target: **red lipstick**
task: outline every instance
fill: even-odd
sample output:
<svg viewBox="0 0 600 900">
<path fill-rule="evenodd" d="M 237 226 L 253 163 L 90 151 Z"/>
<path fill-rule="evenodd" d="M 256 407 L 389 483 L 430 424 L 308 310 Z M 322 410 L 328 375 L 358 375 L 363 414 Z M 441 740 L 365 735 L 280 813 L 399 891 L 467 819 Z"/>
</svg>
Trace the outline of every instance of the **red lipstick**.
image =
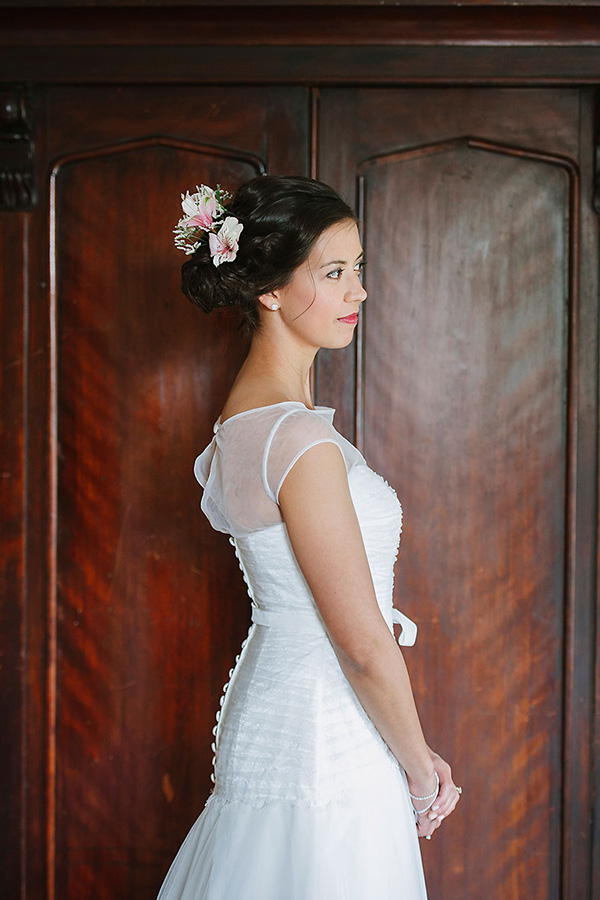
<svg viewBox="0 0 600 900">
<path fill-rule="evenodd" d="M 345 322 L 351 324 L 356 324 L 358 321 L 358 313 L 354 313 L 350 315 L 342 318 L 339 318 L 338 321 Z"/>
</svg>

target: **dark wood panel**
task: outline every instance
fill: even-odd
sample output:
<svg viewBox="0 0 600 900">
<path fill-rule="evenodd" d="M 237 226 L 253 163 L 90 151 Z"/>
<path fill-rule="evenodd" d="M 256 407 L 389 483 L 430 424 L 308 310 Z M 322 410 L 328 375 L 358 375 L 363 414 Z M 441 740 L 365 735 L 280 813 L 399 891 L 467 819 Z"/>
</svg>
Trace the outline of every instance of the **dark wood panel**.
<svg viewBox="0 0 600 900">
<path fill-rule="evenodd" d="M 107 8 L 111 9 L 149 7 L 176 10 L 190 6 L 199 7 L 212 7 L 215 0 L 20 0 L 20 7 L 29 7 L 33 6 L 43 9 L 50 8 L 54 10 L 81 8 Z M 456 0 L 377 0 L 307 0 L 301 6 L 320 7 L 334 7 L 338 12 L 343 8 L 345 12 L 361 6 L 368 7 L 385 7 L 418 9 L 422 7 L 438 7 L 442 9 L 456 6 Z M 563 7 L 570 9 L 594 7 L 599 5 L 598 0 L 567 0 L 518 0 L 463 0 L 461 6 L 487 11 L 491 8 L 511 7 L 511 13 L 532 7 Z M 235 7 L 298 8 L 297 0 L 261 0 L 260 5 L 253 0 L 236 0 Z M 13 8 L 16 0 L 0 0 L 0 8 L 5 7 Z"/>
<path fill-rule="evenodd" d="M 201 421 L 182 426 L 182 447 L 169 447 L 178 492 L 186 438 L 190 460 L 206 439 L 243 350 L 232 322 L 220 325 L 188 309 L 180 321 L 168 314 L 184 302 L 164 254 L 172 253 L 165 186 L 142 211 L 158 218 L 150 229 L 120 221 L 115 211 L 136 207 L 142 176 L 162 176 L 172 157 L 188 162 L 201 143 L 261 157 L 273 171 L 306 171 L 308 157 L 306 92 L 283 88 L 143 90 L 89 86 L 35 91 L 36 163 L 40 206 L 26 217 L 29 241 L 11 216 L 4 227 L 2 337 L 5 367 L 0 384 L 4 421 L 15 424 L 5 439 L 10 476 L 2 482 L 7 582 L 3 612 L 4 769 L 6 777 L 5 821 L 24 829 L 6 832 L 2 895 L 44 897 L 45 854 L 49 865 L 47 897 L 92 895 L 100 871 L 111 896 L 151 895 L 189 823 L 197 784 L 207 784 L 210 748 L 184 745 L 175 732 L 195 737 L 194 724 L 215 708 L 223 681 L 245 626 L 237 616 L 236 597 L 247 610 L 243 584 L 230 573 L 224 618 L 232 630 L 202 698 L 192 698 L 193 717 L 167 718 L 168 748 L 145 740 L 140 685 L 125 680 L 135 662 L 150 682 L 164 660 L 149 644 L 162 624 L 169 635 L 187 635 L 201 622 L 216 630 L 215 612 L 183 593 L 194 581 L 190 567 L 215 540 L 212 566 L 231 565 L 230 548 L 191 514 L 189 495 L 183 512 L 168 495 L 172 468 L 160 449 L 161 415 L 176 431 L 179 408 L 187 412 L 185 373 L 162 365 L 178 338 L 167 331 L 177 320 L 187 361 L 196 328 L 200 350 L 190 380 L 208 379 Z M 564 677 L 566 694 L 563 829 L 564 898 L 594 896 L 589 877 L 590 833 L 591 700 L 593 693 L 593 609 L 597 441 L 597 225 L 589 203 L 593 178 L 593 93 L 580 92 L 582 116 L 573 91 L 468 90 L 463 104 L 445 103 L 454 91 L 340 91 L 326 101 L 322 130 L 331 152 L 321 156 L 321 174 L 354 199 L 357 165 L 371 155 L 477 133 L 489 141 L 520 143 L 579 160 L 582 175 L 581 286 L 579 331 L 571 330 L 569 424 L 577 439 L 569 464 L 567 594 Z M 394 80 L 493 80 L 598 78 L 595 47 L 387 47 L 313 47 L 183 48 L 80 47 L 73 32 L 68 46 L 43 47 L 36 59 L 25 46 L 3 47 L 0 68 L 11 80 L 26 69 L 52 81 L 141 81 L 278 80 Z M 49 371 L 47 191 L 49 170 L 59 159 L 57 183 L 62 218 L 60 251 L 70 243 L 69 222 L 81 225 L 82 260 L 69 251 L 58 257 L 58 323 L 64 308 L 74 329 L 61 341 L 73 385 L 58 380 L 59 419 L 69 456 L 58 446 L 63 491 L 59 498 L 58 608 L 52 591 L 46 620 L 48 537 L 53 585 L 53 520 L 49 515 L 48 398 L 60 368 Z M 361 372 L 355 409 L 355 350 L 351 347 L 321 364 L 318 402 L 341 406 L 335 422 L 350 436 L 361 421 Z M 106 823 L 116 787 L 137 752 L 144 778 L 160 777 L 147 796 L 135 797 L 135 773 L 128 785 L 119 836 L 130 833 L 128 844 L 74 832 L 67 819 L 91 826 Z M 97 713 L 115 715 L 105 740 L 132 739 L 100 764 L 73 758 L 94 749 Z M 118 594 L 133 598 L 129 607 L 106 603 L 110 542 L 121 535 L 127 563 L 117 572 Z M 156 290 L 168 284 L 168 306 L 138 319 L 148 308 L 147 269 L 130 265 L 139 252 L 156 274 Z M 134 834 L 139 824 L 129 804 L 140 799 L 139 813 L 163 829 L 148 852 Z M 161 545 L 149 514 L 132 518 L 134 507 L 148 512 L 147 501 L 158 504 L 161 520 L 173 512 L 168 544 Z M 126 329 L 102 320 L 101 307 L 121 315 L 121 272 L 132 303 L 124 311 Z M 185 528 L 180 561 L 183 581 L 162 555 Z M 184 706 L 201 677 L 195 658 L 184 649 L 192 674 L 179 693 Z M 523 848 L 519 835 L 505 834 L 509 851 L 531 860 L 539 835 Z M 120 253 L 118 288 L 114 258 L 106 270 L 91 241 Z M 97 626 L 86 624 L 75 590 L 85 586 Z M 498 873 L 510 887 L 526 883 L 531 873 L 517 867 Z M 111 452 L 121 481 L 103 489 L 104 460 Z M 79 525 L 89 558 L 69 544 L 69 522 Z M 148 431 L 154 453 L 151 472 L 136 441 Z M 164 396 L 151 378 L 159 360 L 169 377 Z M 174 591 L 188 603 L 183 610 L 168 610 L 162 600 Z M 157 609 L 136 579 L 138 570 L 161 599 Z M 140 724 L 132 736 L 128 693 L 135 696 Z M 32 308 L 20 336 L 24 279 Z M 116 392 L 132 383 L 141 402 L 129 416 L 131 397 Z M 23 508 L 23 449 L 28 450 L 27 509 Z M 444 832 L 446 871 L 458 872 Z M 540 646 L 549 623 L 540 617 L 533 639 Z M 407 559 L 411 527 L 408 515 L 400 560 Z M 91 201 L 88 210 L 74 208 L 78 190 Z M 481 819 L 477 816 L 463 843 L 470 848 Z M 20 341 L 27 356 L 27 375 L 14 351 Z M 93 414 L 102 411 L 113 428 L 98 428 Z M 106 219 L 106 234 L 94 219 L 94 203 Z M 12 600 L 21 589 L 28 599 L 19 611 Z M 149 616 L 152 631 L 144 630 L 135 612 Z M 76 388 L 85 385 L 84 407 L 77 407 Z M 164 476 L 164 491 L 153 483 L 155 470 Z M 94 182 L 114 188 L 109 201 Z M 129 417 L 122 432 L 115 423 L 125 410 Z M 201 359 L 213 360 L 213 375 L 205 373 Z M 176 686 L 159 684 L 164 699 Z M 55 714 L 59 725 L 57 745 L 52 734 Z M 83 665 L 82 692 L 74 689 Z M 25 516 L 26 529 L 18 534 L 18 519 Z M 145 841 L 152 826 L 139 826 Z M 172 771 L 188 773 L 176 783 Z M 555 782 L 544 785 L 546 801 Z M 118 682 L 107 668 L 114 662 Z M 132 200 L 128 180 L 137 186 Z"/>
<path fill-rule="evenodd" d="M 276 88 L 265 89 L 257 88 L 222 89 L 213 86 L 209 92 L 191 87 L 179 87 L 176 92 L 169 88 L 155 86 L 150 93 L 121 86 L 110 88 L 90 85 L 84 89 L 76 87 L 49 88 L 48 157 L 52 160 L 64 154 L 66 148 L 74 154 L 114 144 L 160 136 L 173 141 L 193 141 L 256 157 L 270 165 L 271 141 L 275 139 L 279 153 L 283 141 L 288 140 L 291 146 L 282 160 L 283 166 L 294 165 L 297 152 L 292 143 L 306 125 L 306 112 L 292 105 L 289 117 L 281 116 L 282 137 L 273 138 L 267 125 L 269 116 L 278 114 L 286 91 Z"/>
<path fill-rule="evenodd" d="M 400 45 L 480 44 L 484 40 L 489 44 L 528 46 L 538 44 L 558 46 L 594 46 L 600 42 L 600 19 L 597 10 L 575 7 L 560 9 L 470 8 L 466 5 L 425 11 L 417 7 L 363 8 L 356 6 L 344 9 L 315 7 L 307 16 L 303 5 L 285 9 L 206 6 L 177 10 L 177 14 L 166 8 L 112 9 L 109 16 L 104 9 L 37 10 L 34 19 L 29 11 L 12 10 L 5 18 L 0 29 L 0 44 L 28 44 L 32 46 L 106 45 L 216 45 L 225 46 Z"/>
<path fill-rule="evenodd" d="M 590 565 L 590 517 L 576 505 L 577 493 L 594 483 L 595 460 L 578 465 L 576 436 L 595 445 L 595 414 L 587 427 L 570 376 L 596 379 L 595 362 L 582 374 L 578 360 L 577 241 L 579 237 L 577 163 L 579 159 L 579 96 L 574 92 L 485 91 L 444 91 L 323 91 L 321 114 L 321 175 L 359 203 L 362 179 L 368 292 L 361 335 L 364 369 L 358 380 L 358 404 L 345 415 L 354 415 L 368 461 L 396 487 L 406 514 L 395 601 L 421 624 L 421 638 L 409 660 L 428 735 L 455 766 L 457 779 L 468 786 L 460 810 L 424 852 L 431 894 L 440 897 L 559 897 L 563 802 L 571 835 L 582 829 L 578 848 L 571 844 L 562 859 L 567 879 L 563 896 L 584 896 L 589 887 L 589 846 L 583 838 L 589 802 L 589 758 L 574 749 L 571 734 L 589 743 L 591 642 L 586 624 L 594 605 L 589 581 L 585 596 L 575 592 L 574 573 L 581 572 L 583 588 Z M 329 402 L 354 377 L 323 353 L 319 371 L 321 402 Z M 573 766 L 582 782 L 562 794 L 563 782 Z M 572 554 L 572 535 L 579 524 L 583 542 L 581 554 Z M 596 309 L 593 291 L 582 301 L 584 310 Z M 334 159 L 343 127 L 349 141 Z M 571 625 L 574 610 L 586 611 L 580 625 Z M 471 833 L 477 833 L 479 853 L 472 854 Z M 570 654 L 578 642 L 583 653 L 579 661 Z M 596 234 L 588 219 L 588 241 Z"/>
<path fill-rule="evenodd" d="M 447 829 L 454 839 L 428 858 L 435 884 L 449 894 L 557 897 L 562 723 L 563 578 L 566 431 L 562 403 L 566 385 L 564 282 L 567 268 L 569 191 L 564 171 L 538 163 L 459 146 L 442 146 L 437 153 L 400 158 L 365 172 L 367 254 L 378 245 L 381 222 L 392 221 L 400 197 L 402 214 L 387 248 L 394 264 L 375 276 L 372 288 L 379 301 L 366 311 L 365 450 L 376 466 L 384 466 L 405 503 L 407 530 L 397 594 L 421 618 L 423 639 L 422 652 L 410 656 L 433 746 L 443 746 L 469 790 L 462 816 Z M 478 841 L 491 852 L 457 862 L 456 851 L 465 844 L 477 810 L 485 806 L 489 814 L 478 824 Z M 456 875 L 447 874 L 454 858 Z"/>
<path fill-rule="evenodd" d="M 146 84 L 237 84 L 247 82 L 273 84 L 302 84 L 319 82 L 330 84 L 457 84 L 567 84 L 598 83 L 600 79 L 600 57 L 597 46 L 558 47 L 546 46 L 489 48 L 484 46 L 384 46 L 284 47 L 242 46 L 229 53 L 216 46 L 148 47 L 31 47 L 25 43 L 4 47 L 0 56 L 0 80 L 65 84 L 118 84 L 124 82 Z"/>
<path fill-rule="evenodd" d="M 27 9 L 10 9 L 0 25 L 0 80 L 47 81 L 54 83 L 236 83 L 250 80 L 269 83 L 364 82 L 378 83 L 421 82 L 574 83 L 600 80 L 600 17 L 593 6 L 503 8 L 490 4 L 477 8 L 464 3 L 457 7 L 423 8 L 416 6 L 364 8 L 358 6 L 313 8 L 307 17 L 303 7 L 200 7 L 174 10 L 166 8 L 114 9 L 91 8 L 38 10 L 33 19 Z"/>
<path fill-rule="evenodd" d="M 225 536 L 214 533 L 197 508 L 201 493 L 192 476 L 193 459 L 213 435 L 211 428 L 247 348 L 234 317 L 206 317 L 180 295 L 180 267 L 184 256 L 173 247 L 172 229 L 180 214 L 179 193 L 202 182 L 234 188 L 267 166 L 274 171 L 307 170 L 308 93 L 300 90 L 214 89 L 209 96 L 160 90 L 150 100 L 132 89 L 80 91 L 50 92 L 48 157 L 53 160 L 51 207 L 51 297 L 56 319 L 55 373 L 57 418 L 56 595 L 49 607 L 57 632 L 50 627 L 50 705 L 49 746 L 49 897 L 152 897 L 182 837 L 201 810 L 210 788 L 211 732 L 222 687 L 250 621 L 245 587 Z"/>
<path fill-rule="evenodd" d="M 24 647 L 24 745 L 23 764 L 25 780 L 22 786 L 21 830 L 24 858 L 19 897 L 45 897 L 47 882 L 47 813 L 50 800 L 48 793 L 48 770 L 52 763 L 49 759 L 47 741 L 49 710 L 48 684 L 51 667 L 48 656 L 49 636 L 48 598 L 50 581 L 49 552 L 53 523 L 49 514 L 50 473 L 49 456 L 50 337 L 48 307 L 48 211 L 46 191 L 42 191 L 33 210 L 27 214 L 26 273 L 28 308 L 23 324 L 23 343 L 27 358 L 26 425 L 26 470 L 25 519 L 23 536 L 25 557 L 24 603 L 22 624 Z M 43 185 L 47 177 L 45 101 L 44 90 L 33 92 L 31 116 L 34 128 L 34 183 Z"/>
<path fill-rule="evenodd" d="M 2 437 L 2 553 L 3 557 L 2 626 L 2 770 L 4 774 L 6 827 L 2 843 L 3 859 L 0 893 L 8 898 L 45 896 L 45 798 L 47 761 L 45 739 L 47 715 L 46 674 L 46 630 L 48 506 L 47 383 L 48 362 L 46 217 L 43 203 L 28 213 L 7 213 L 2 216 L 2 262 L 0 266 L 3 370 L 0 382 Z M 40 112 L 40 95 L 28 98 L 28 115 L 25 130 L 5 128 L 5 138 L 13 133 L 22 137 L 33 122 L 35 143 L 39 153 L 31 162 L 34 183 L 40 180 L 40 161 L 45 144 Z M 3 142 L 0 159 L 4 172 L 23 172 L 22 143 L 9 138 Z M 4 116 L 10 119 L 10 107 L 7 103 Z M 11 99 L 11 91 L 5 91 L 4 101 Z"/>
<path fill-rule="evenodd" d="M 21 825 L 21 793 L 24 776 L 24 720 L 23 622 L 24 546 L 25 441 L 26 437 L 25 419 L 26 355 L 23 329 L 26 307 L 24 276 L 24 260 L 26 249 L 26 217 L 22 214 L 3 214 L 0 218 L 0 291 L 3 301 L 0 305 L 0 331 L 3 362 L 0 379 L 0 434 L 1 438 L 0 489 L 0 541 L 2 565 L 0 571 L 0 665 L 2 673 L 0 680 L 0 702 L 2 710 L 2 728 L 0 732 L 0 766 L 3 788 L 0 801 L 0 814 L 5 825 L 4 838 L 0 845 L 0 868 L 4 873 L 7 896 L 17 896 L 23 863 Z"/>
<path fill-rule="evenodd" d="M 528 101 L 537 105 L 537 113 L 529 122 L 531 147 L 542 147 L 547 138 L 547 121 L 552 122 L 556 152 L 570 157 L 578 153 L 577 115 L 579 111 L 572 91 L 538 92 L 516 89 L 505 94 L 507 101 L 490 105 L 491 90 L 473 88 L 465 92 L 463 108 L 446 107 L 443 98 L 452 94 L 436 89 L 422 88 L 408 91 L 386 89 L 381 91 L 337 90 L 333 93 L 323 92 L 327 99 L 321 126 L 324 145 L 319 158 L 319 177 L 338 185 L 344 196 L 358 207 L 357 166 L 376 152 L 391 152 L 401 146 L 409 147 L 422 143 L 424 134 L 432 133 L 436 141 L 449 140 L 464 133 L 480 134 L 500 142 L 518 141 L 522 123 L 514 113 L 515 104 Z M 323 385 L 323 402 L 332 405 L 341 400 L 339 422 L 347 435 L 354 434 L 355 424 L 361 425 L 360 392 L 356 398 L 355 368 L 362 358 L 360 331 L 356 345 L 338 353 L 320 352 L 318 386 Z M 346 139 L 342 142 L 335 136 L 343 133 Z"/>
<path fill-rule="evenodd" d="M 569 472 L 570 491 L 571 547 L 566 586 L 573 601 L 566 624 L 568 654 L 565 665 L 571 699 L 566 711 L 565 743 L 568 749 L 564 778 L 564 794 L 568 801 L 563 806 L 563 895 L 596 897 L 600 891 L 600 837 L 597 827 L 592 828 L 591 861 L 580 859 L 580 836 L 589 834 L 589 822 L 599 822 L 600 800 L 596 782 L 600 755 L 595 751 L 600 731 L 594 724 L 589 703 L 594 694 L 594 671 L 600 661 L 600 630 L 596 626 L 600 610 L 597 575 L 598 501 L 596 476 L 598 463 L 598 283 L 599 271 L 598 242 L 598 217 L 590 201 L 589 187 L 594 178 L 594 111 L 596 107 L 596 92 L 583 91 L 581 101 L 579 166 L 581 175 L 579 297 L 570 350 L 573 363 L 570 370 L 571 396 L 576 390 L 576 402 L 568 410 L 571 433 L 577 436 Z"/>
<path fill-rule="evenodd" d="M 233 187 L 260 172 L 246 161 L 157 146 L 61 165 L 56 198 L 59 315 L 58 412 L 59 469 L 57 738 L 59 859 L 67 858 L 67 882 L 58 895 L 76 898 L 85 883 L 105 897 L 125 896 L 122 861 L 136 855 L 127 876 L 128 892 L 150 891 L 160 869 L 162 842 L 180 821 L 192 821 L 208 788 L 209 741 L 218 695 L 226 677 L 221 661 L 234 658 L 249 620 L 238 573 L 226 561 L 230 548 L 200 520 L 191 467 L 222 387 L 244 352 L 230 323 L 207 320 L 178 294 L 180 255 L 171 245 L 169 224 L 177 222 L 180 190 L 186 185 L 221 182 Z M 103 205 L 103 197 L 126 197 L 127 203 Z"/>
</svg>

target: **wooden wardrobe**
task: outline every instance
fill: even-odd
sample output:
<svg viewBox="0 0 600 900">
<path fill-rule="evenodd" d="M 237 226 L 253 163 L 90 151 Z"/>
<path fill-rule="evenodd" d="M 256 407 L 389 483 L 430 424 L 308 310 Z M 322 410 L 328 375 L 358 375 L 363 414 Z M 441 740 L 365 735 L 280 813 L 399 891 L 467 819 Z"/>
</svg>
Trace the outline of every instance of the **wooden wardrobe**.
<svg viewBox="0 0 600 900">
<path fill-rule="evenodd" d="M 233 315 L 205 316 L 180 294 L 181 253 L 172 244 L 182 193 L 203 182 L 232 190 L 263 172 L 311 174 L 333 185 L 360 211 L 368 299 L 354 343 L 343 351 L 321 351 L 314 372 L 315 402 L 337 408 L 334 422 L 396 490 L 405 510 L 394 600 L 420 626 L 417 644 L 405 652 L 427 738 L 451 763 L 464 792 L 458 811 L 422 849 L 430 900 L 589 900 L 600 895 L 598 602 L 598 272 L 600 20 L 598 7 L 320 3 L 222 6 L 160 2 L 0 2 L 0 256 L 2 592 L 0 611 L 0 772 L 0 895 L 7 900 L 145 900 L 154 897 L 177 848 L 209 796 L 214 712 L 250 620 L 246 588 L 226 536 L 212 530 L 198 508 L 201 492 L 192 474 L 193 459 L 204 448 L 247 347 Z"/>
</svg>

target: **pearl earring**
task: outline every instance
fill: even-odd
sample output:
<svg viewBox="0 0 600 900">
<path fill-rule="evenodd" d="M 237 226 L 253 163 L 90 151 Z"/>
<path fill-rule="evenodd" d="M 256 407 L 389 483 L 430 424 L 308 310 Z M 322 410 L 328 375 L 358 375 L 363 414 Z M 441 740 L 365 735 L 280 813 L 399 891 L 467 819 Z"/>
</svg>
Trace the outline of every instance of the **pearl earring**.
<svg viewBox="0 0 600 900">
<path fill-rule="evenodd" d="M 279 305 L 275 303 L 276 304 L 272 304 L 270 308 L 273 310 L 277 310 L 279 307 Z"/>
</svg>

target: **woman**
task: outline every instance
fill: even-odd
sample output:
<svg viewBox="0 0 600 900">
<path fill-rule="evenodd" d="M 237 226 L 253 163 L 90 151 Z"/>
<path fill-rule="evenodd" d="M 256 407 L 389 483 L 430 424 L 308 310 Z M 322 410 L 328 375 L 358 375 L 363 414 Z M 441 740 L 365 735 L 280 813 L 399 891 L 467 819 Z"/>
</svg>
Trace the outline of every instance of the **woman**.
<svg viewBox="0 0 600 900">
<path fill-rule="evenodd" d="M 403 656 L 393 636 L 393 622 L 404 625 L 399 643 L 413 644 L 417 626 L 392 606 L 393 570 L 400 539 L 402 511 L 394 490 L 368 467 L 362 455 L 332 425 L 334 409 L 313 405 L 308 374 L 319 347 L 340 348 L 351 343 L 365 293 L 360 280 L 363 258 L 355 213 L 330 187 L 307 178 L 265 176 L 245 183 L 230 202 L 224 192 L 203 186 L 183 199 L 184 217 L 175 229 L 177 246 L 193 254 L 183 267 L 183 292 L 207 312 L 222 306 L 238 306 L 252 335 L 251 347 L 214 428 L 213 441 L 196 460 L 195 475 L 204 489 L 201 506 L 214 528 L 230 534 L 251 597 L 253 622 L 228 684 L 215 732 L 214 789 L 165 878 L 158 900 L 420 900 L 427 897 L 417 836 L 430 838 L 460 798 L 447 763 L 429 748 L 422 733 Z"/>
</svg>

